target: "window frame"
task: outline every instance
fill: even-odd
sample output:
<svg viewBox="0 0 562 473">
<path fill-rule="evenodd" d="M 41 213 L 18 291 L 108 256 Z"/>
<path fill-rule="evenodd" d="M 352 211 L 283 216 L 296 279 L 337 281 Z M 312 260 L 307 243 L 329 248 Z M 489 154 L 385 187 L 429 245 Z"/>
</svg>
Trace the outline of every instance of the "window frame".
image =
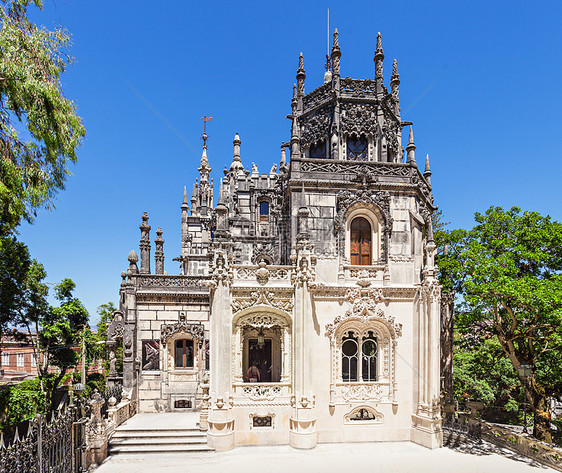
<svg viewBox="0 0 562 473">
<path fill-rule="evenodd" d="M 360 332 L 353 327 L 348 330 L 344 331 L 340 337 L 341 341 L 340 346 L 340 378 L 342 383 L 369 383 L 378 382 L 380 378 L 379 373 L 380 348 L 375 330 L 368 328 Z M 374 360 L 374 379 L 364 379 L 363 367 L 364 363 L 364 352 L 363 347 L 365 343 L 374 339 L 375 347 L 375 353 L 372 357 Z M 347 355 L 344 351 L 344 345 L 353 340 L 356 345 L 356 351 L 354 355 Z M 351 360 L 355 359 L 355 375 L 352 380 Z M 345 374 L 346 362 L 348 367 L 348 375 L 346 380 Z"/>
<path fill-rule="evenodd" d="M 351 161 L 357 161 L 361 162 L 369 160 L 369 140 L 366 136 L 360 135 L 350 135 L 346 137 L 346 160 Z M 359 154 L 354 148 L 361 142 L 364 141 L 365 147 Z M 350 142 L 353 140 L 354 143 L 352 147 L 350 147 Z"/>
<path fill-rule="evenodd" d="M 16 367 L 20 368 L 25 367 L 25 354 L 23 353 L 17 353 L 16 362 Z"/>
<path fill-rule="evenodd" d="M 191 370 L 195 369 L 195 344 L 193 338 L 186 338 L 182 337 L 174 340 L 174 350 L 173 365 L 173 369 L 178 370 Z M 177 354 L 178 346 L 178 342 L 182 343 L 183 352 L 182 357 L 182 366 L 178 366 L 178 359 Z M 187 342 L 191 342 L 191 364 L 189 367 L 187 364 L 187 354 L 186 352 Z"/>
</svg>

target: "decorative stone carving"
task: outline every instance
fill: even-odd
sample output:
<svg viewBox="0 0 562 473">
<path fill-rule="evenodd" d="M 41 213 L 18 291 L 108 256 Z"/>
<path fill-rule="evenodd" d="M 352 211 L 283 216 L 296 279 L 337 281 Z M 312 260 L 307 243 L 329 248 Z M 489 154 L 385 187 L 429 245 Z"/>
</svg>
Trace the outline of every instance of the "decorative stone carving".
<svg viewBox="0 0 562 473">
<path fill-rule="evenodd" d="M 332 106 L 326 106 L 310 115 L 304 117 L 299 120 L 302 127 L 301 140 L 301 146 L 308 147 L 324 140 L 328 137 L 332 115 Z"/>
<path fill-rule="evenodd" d="M 363 405 L 352 409 L 349 413 L 344 416 L 345 423 L 383 423 L 384 419 L 383 414 L 379 412 L 371 406 L 367 406 Z"/>
<path fill-rule="evenodd" d="M 381 401 L 384 395 L 383 386 L 379 384 L 348 384 L 342 386 L 342 396 L 345 402 L 375 400 Z"/>
<path fill-rule="evenodd" d="M 124 334 L 125 326 L 124 317 L 122 311 L 115 311 L 113 314 L 113 319 L 107 331 L 107 336 L 108 340 L 115 340 L 122 339 Z"/>
<path fill-rule="evenodd" d="M 168 340 L 173 337 L 176 333 L 183 333 L 190 334 L 198 340 L 199 348 L 203 347 L 204 339 L 204 326 L 199 323 L 188 323 L 187 321 L 185 312 L 180 312 L 179 322 L 174 324 L 161 324 L 161 342 L 163 347 L 165 347 Z"/>
<path fill-rule="evenodd" d="M 262 385 L 258 384 L 253 386 L 244 386 L 243 391 L 244 395 L 251 400 L 256 401 L 263 401 L 261 400 L 271 401 L 275 400 L 275 398 L 281 394 L 281 387 L 277 386 L 266 385 Z"/>
<path fill-rule="evenodd" d="M 372 104 L 363 104 L 347 102 L 341 104 L 341 130 L 349 136 L 354 134 L 358 137 L 362 135 L 366 137 L 369 136 L 375 136 L 377 128 L 376 105 Z"/>
<path fill-rule="evenodd" d="M 274 291 L 264 287 L 251 291 L 249 295 L 236 296 L 232 298 L 231 306 L 234 314 L 250 307 L 261 305 L 273 307 L 280 309 L 287 312 L 291 312 L 293 308 L 293 302 L 292 293 L 289 297 L 284 293 L 277 293 Z"/>
</svg>

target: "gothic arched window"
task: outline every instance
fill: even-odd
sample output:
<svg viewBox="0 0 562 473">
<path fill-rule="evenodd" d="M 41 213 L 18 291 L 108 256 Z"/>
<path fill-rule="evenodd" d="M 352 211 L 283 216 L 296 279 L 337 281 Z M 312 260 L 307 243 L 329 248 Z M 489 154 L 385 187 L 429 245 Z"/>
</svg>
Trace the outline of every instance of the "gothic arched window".
<svg viewBox="0 0 562 473">
<path fill-rule="evenodd" d="M 377 377 L 377 350 L 378 352 L 377 340 L 372 331 L 368 331 L 362 338 L 362 366 L 361 379 L 364 381 L 376 381 Z"/>
<path fill-rule="evenodd" d="M 350 251 L 351 263 L 353 265 L 370 265 L 372 260 L 371 254 L 372 254 L 371 243 L 372 237 L 371 224 L 363 217 L 357 217 L 352 221 L 351 226 Z"/>
<path fill-rule="evenodd" d="M 363 137 L 358 137 L 352 136 L 347 139 L 347 159 L 357 161 L 366 161 L 368 157 L 368 143 L 367 139 Z"/>
<path fill-rule="evenodd" d="M 353 330 L 349 330 L 342 338 L 341 349 L 342 382 L 372 382 L 377 381 L 377 370 L 378 348 L 377 338 L 372 330 L 363 333 L 363 336 L 358 336 Z M 361 362 L 359 364 L 359 357 Z"/>
<path fill-rule="evenodd" d="M 326 147 L 326 143 L 323 139 L 323 141 L 316 143 L 310 147 L 310 151 L 309 156 L 311 158 L 319 159 L 323 159 L 327 158 Z"/>
<path fill-rule="evenodd" d="M 349 332 L 349 334 L 342 339 L 342 380 L 345 382 L 354 382 L 358 381 L 358 339 L 353 332 Z"/>
</svg>

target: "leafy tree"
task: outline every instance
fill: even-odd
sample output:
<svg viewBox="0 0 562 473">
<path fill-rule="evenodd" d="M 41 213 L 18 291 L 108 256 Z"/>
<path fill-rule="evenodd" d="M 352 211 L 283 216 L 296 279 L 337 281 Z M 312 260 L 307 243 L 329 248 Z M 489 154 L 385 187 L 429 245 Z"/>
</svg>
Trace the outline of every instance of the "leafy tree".
<svg viewBox="0 0 562 473">
<path fill-rule="evenodd" d="M 37 365 L 43 391 L 46 393 L 52 408 L 55 408 L 55 399 L 56 389 L 69 369 L 75 368 L 79 360 L 78 352 L 72 348 L 80 346 L 82 337 L 87 329 L 88 312 L 80 301 L 72 295 L 76 285 L 68 277 L 55 287 L 55 298 L 61 303 L 56 307 L 49 307 L 46 299 L 48 290 L 46 285 L 41 281 L 47 276 L 41 265 L 34 263 L 34 271 L 29 279 L 30 295 L 26 310 L 21 313 L 18 321 L 19 325 L 27 328 L 29 339 L 37 352 L 42 354 L 42 361 Z M 57 367 L 57 373 L 53 375 L 49 373 L 49 367 Z"/>
<path fill-rule="evenodd" d="M 18 240 L 13 236 L 0 235 L 0 336 L 5 332 L 11 322 L 18 316 L 20 308 L 25 304 L 26 296 L 26 282 L 31 264 L 31 260 L 27 246 Z"/>
<path fill-rule="evenodd" d="M 113 319 L 113 313 L 117 310 L 112 301 L 101 305 L 97 308 L 100 319 L 97 326 L 96 341 L 100 342 L 107 340 L 107 330 Z M 123 364 L 122 357 L 123 357 L 122 350 L 123 350 L 122 341 L 119 341 L 116 348 L 116 369 L 118 373 L 121 373 Z M 105 367 L 107 371 L 109 368 L 109 360 L 105 358 Z M 102 349 L 106 354 L 105 346 L 102 344 Z"/>
<path fill-rule="evenodd" d="M 85 130 L 76 112 L 76 105 L 63 95 L 60 77 L 72 59 L 66 51 L 70 43 L 70 37 L 63 29 L 49 31 L 32 23 L 27 16 L 30 0 L 0 0 L 0 230 L 4 232 L 13 230 L 22 220 L 32 221 L 37 208 L 52 206 L 52 200 L 57 191 L 63 189 L 69 163 L 76 161 L 76 149 L 85 134 Z M 41 8 L 42 0 L 33 0 L 34 5 Z M 21 132 L 21 125 L 27 129 Z"/>
<path fill-rule="evenodd" d="M 446 243 L 447 251 L 443 251 L 437 258 L 441 282 L 446 289 L 453 290 L 462 297 L 456 316 L 457 325 L 484 339 L 494 337 L 516 371 L 523 364 L 533 365 L 533 375 L 527 379 L 520 378 L 534 413 L 535 425 L 533 435 L 540 440 L 551 442 L 550 426 L 549 397 L 562 392 L 562 224 L 533 212 L 523 212 L 516 206 L 507 211 L 499 207 L 492 207 L 483 214 L 475 213 L 476 226 L 471 231 L 457 230 L 441 236 Z"/>
</svg>

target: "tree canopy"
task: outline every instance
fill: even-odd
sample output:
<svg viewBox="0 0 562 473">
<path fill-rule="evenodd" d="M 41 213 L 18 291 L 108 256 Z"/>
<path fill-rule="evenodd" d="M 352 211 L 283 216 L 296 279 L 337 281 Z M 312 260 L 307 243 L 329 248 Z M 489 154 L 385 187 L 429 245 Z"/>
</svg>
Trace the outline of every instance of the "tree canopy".
<svg viewBox="0 0 562 473">
<path fill-rule="evenodd" d="M 550 419 L 548 397 L 562 393 L 562 224 L 533 212 L 524 212 L 516 206 L 507 211 L 499 207 L 491 207 L 483 214 L 475 213 L 476 226 L 470 231 L 458 230 L 439 235 L 447 249 L 437 259 L 440 272 L 440 280 L 445 289 L 453 290 L 462 297 L 456 314 L 458 327 L 472 332 L 474 336 L 484 339 L 494 337 L 516 371 L 522 364 L 534 366 L 533 375 L 527 379 L 519 377 L 526 387 L 526 393 L 535 414 L 535 437 L 550 442 Z"/>
<path fill-rule="evenodd" d="M 11 231 L 23 220 L 32 221 L 38 207 L 52 207 L 52 200 L 57 191 L 63 189 L 66 177 L 69 173 L 68 163 L 76 161 L 76 149 L 85 134 L 85 130 L 76 112 L 76 105 L 64 96 L 59 78 L 73 58 L 66 52 L 71 40 L 68 33 L 62 29 L 51 31 L 33 24 L 27 17 L 27 10 L 31 0 L 0 0 L 0 231 Z M 42 0 L 33 0 L 34 5 L 41 8 Z"/>
</svg>

